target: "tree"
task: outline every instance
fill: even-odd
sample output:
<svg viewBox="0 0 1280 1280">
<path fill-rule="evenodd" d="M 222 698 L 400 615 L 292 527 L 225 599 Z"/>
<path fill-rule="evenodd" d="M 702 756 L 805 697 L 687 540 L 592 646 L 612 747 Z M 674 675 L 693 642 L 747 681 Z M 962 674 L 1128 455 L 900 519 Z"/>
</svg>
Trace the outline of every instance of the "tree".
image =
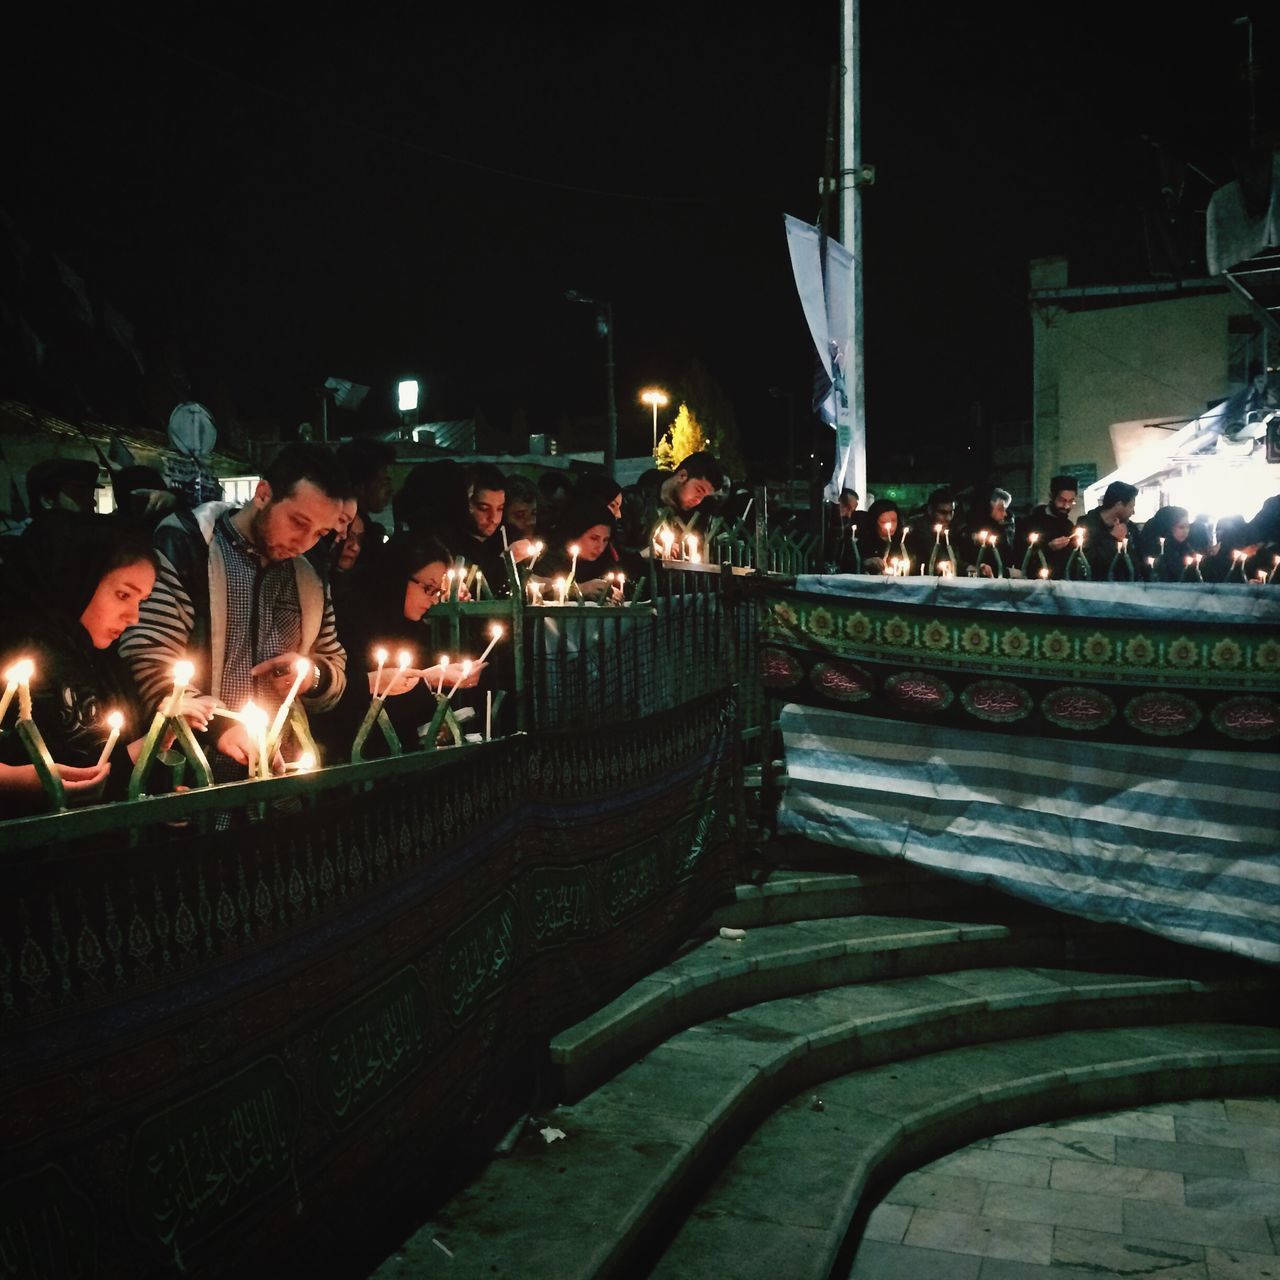
<svg viewBox="0 0 1280 1280">
<path fill-rule="evenodd" d="M 671 470 L 689 453 L 704 449 L 714 454 L 731 476 L 744 480 L 746 473 L 736 416 L 731 402 L 721 386 L 698 360 L 690 362 L 675 387 L 681 409 L 676 421 L 660 441 L 654 455 L 657 467 Z M 691 443 L 693 437 L 671 439 L 672 434 L 685 415 L 696 428 L 698 444 Z M 690 448 L 681 448 L 684 443 L 690 443 Z"/>
<path fill-rule="evenodd" d="M 658 469 L 674 470 L 679 462 L 693 453 L 713 448 L 694 414 L 683 401 L 674 421 L 660 439 L 653 456 Z"/>
</svg>

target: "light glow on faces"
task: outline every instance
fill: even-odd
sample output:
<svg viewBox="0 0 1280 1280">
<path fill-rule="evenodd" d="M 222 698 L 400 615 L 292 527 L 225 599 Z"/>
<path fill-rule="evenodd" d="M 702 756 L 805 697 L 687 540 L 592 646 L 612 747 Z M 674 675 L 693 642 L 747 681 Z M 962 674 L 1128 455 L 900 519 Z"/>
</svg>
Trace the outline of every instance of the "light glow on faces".
<svg viewBox="0 0 1280 1280">
<path fill-rule="evenodd" d="M 429 609 L 440 600 L 453 573 L 442 561 L 428 563 L 411 576 L 406 584 L 403 606 L 404 617 L 410 621 L 420 621 Z"/>
<path fill-rule="evenodd" d="M 475 532 L 482 537 L 488 537 L 495 533 L 502 521 L 505 507 L 505 490 L 476 489 L 471 492 L 468 499 L 468 511 L 471 523 Z"/>
<path fill-rule="evenodd" d="M 118 640 L 125 629 L 137 623 L 140 603 L 150 595 L 155 583 L 155 572 L 150 562 L 143 560 L 111 570 L 102 577 L 80 617 L 80 621 L 95 649 L 105 649 Z"/>
</svg>

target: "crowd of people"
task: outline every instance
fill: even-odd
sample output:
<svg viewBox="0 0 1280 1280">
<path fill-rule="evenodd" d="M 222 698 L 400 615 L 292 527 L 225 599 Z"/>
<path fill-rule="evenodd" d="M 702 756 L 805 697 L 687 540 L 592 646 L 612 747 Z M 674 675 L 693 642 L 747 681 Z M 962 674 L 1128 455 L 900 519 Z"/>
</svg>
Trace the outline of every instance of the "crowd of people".
<svg viewBox="0 0 1280 1280">
<path fill-rule="evenodd" d="M 1098 505 L 1072 520 L 1079 492 L 1075 477 L 1060 474 L 1050 481 L 1048 499 L 1017 521 L 1009 492 L 999 487 L 965 511 L 952 489 L 936 488 L 918 511 L 907 515 L 891 500 L 879 499 L 862 512 L 856 492 L 844 489 L 832 524 L 830 569 L 839 573 L 964 575 L 987 578 L 1031 577 L 1049 579 L 1167 583 L 1280 582 L 1280 494 L 1268 499 L 1253 516 L 1228 515 L 1213 522 L 1176 505 L 1163 506 L 1141 526 L 1134 519 L 1138 488 L 1120 481 L 1109 484 Z"/>
<path fill-rule="evenodd" d="M 24 660 L 31 663 L 29 716 L 50 750 L 68 804 L 123 798 L 151 720 L 160 708 L 192 727 L 218 783 L 253 776 L 262 758 L 278 773 L 299 748 L 286 729 L 271 752 L 237 710 L 250 702 L 271 718 L 296 695 L 328 762 L 343 762 L 376 692 L 403 745 L 416 746 L 446 688 L 471 705 L 510 678 L 499 648 L 488 663 L 426 654 L 428 613 L 447 596 L 467 600 L 467 588 L 451 580 L 460 559 L 473 589 L 499 597 L 511 590 L 507 563 L 522 566 L 529 581 L 549 583 L 571 572 L 576 597 L 607 604 L 640 575 L 659 522 L 680 532 L 696 527 L 726 478 L 711 454 L 694 453 L 672 471 L 652 471 L 625 488 L 603 472 L 544 476 L 539 484 L 486 463 L 446 460 L 416 465 L 393 492 L 394 445 L 359 437 L 332 450 L 306 441 L 284 446 L 265 470 L 249 502 L 238 505 L 216 500 L 192 503 L 154 472 L 117 481 L 117 512 L 93 515 L 97 464 L 71 459 L 40 463 L 28 474 L 29 524 L 0 540 L 0 581 L 11 604 L 0 622 L 0 669 L 9 677 Z M 0 739 L 0 818 L 44 809 L 42 781 L 8 715 Z M 409 667 L 383 669 L 374 652 L 410 653 Z M 192 677 L 175 688 L 175 669 L 187 661 Z M 108 711 L 118 713 L 118 730 L 109 728 Z"/>
</svg>

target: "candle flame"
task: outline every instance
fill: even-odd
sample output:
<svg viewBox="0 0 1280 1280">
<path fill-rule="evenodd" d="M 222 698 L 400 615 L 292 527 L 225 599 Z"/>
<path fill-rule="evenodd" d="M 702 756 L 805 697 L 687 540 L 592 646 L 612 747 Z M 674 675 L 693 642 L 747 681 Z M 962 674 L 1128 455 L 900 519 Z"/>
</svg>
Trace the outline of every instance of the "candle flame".
<svg viewBox="0 0 1280 1280">
<path fill-rule="evenodd" d="M 4 672 L 5 682 L 18 684 L 30 681 L 34 673 L 34 663 L 29 659 L 22 659 L 14 664 Z"/>
<path fill-rule="evenodd" d="M 407 668 L 410 664 L 411 660 L 411 654 L 406 650 L 400 650 L 397 655 L 397 661 L 399 666 L 402 670 Z"/>
<path fill-rule="evenodd" d="M 379 647 L 375 652 L 375 659 L 380 664 L 385 664 L 388 657 L 388 652 L 384 647 Z"/>
<path fill-rule="evenodd" d="M 979 534 L 979 539 L 982 545 L 986 546 L 989 536 L 988 531 L 982 529 Z"/>
<path fill-rule="evenodd" d="M 256 730 L 265 730 L 267 723 L 267 713 L 250 699 L 243 707 L 241 713 L 241 718 L 246 725 Z"/>
<path fill-rule="evenodd" d="M 113 731 L 119 731 L 122 727 L 125 719 L 120 711 L 113 711 L 108 714 L 106 719 L 108 727 Z"/>
<path fill-rule="evenodd" d="M 626 581 L 626 575 L 622 572 L 618 572 L 616 575 L 616 581 L 620 586 Z M 1280 560 L 1280 556 L 1276 559 Z"/>
<path fill-rule="evenodd" d="M 1029 545 L 1030 544 L 1034 545 L 1038 540 L 1038 533 L 1034 532 L 1030 532 L 1028 536 Z"/>
<path fill-rule="evenodd" d="M 312 664 L 307 658 L 299 658 L 295 663 L 295 672 L 300 677 L 305 677 L 311 674 L 312 670 Z"/>
<path fill-rule="evenodd" d="M 443 669 L 449 665 L 449 654 L 441 654 L 439 657 L 439 661 L 438 665 Z"/>
<path fill-rule="evenodd" d="M 184 685 L 190 683 L 194 674 L 194 667 L 192 663 L 188 661 L 178 661 L 174 667 L 174 679 L 176 683 Z"/>
<path fill-rule="evenodd" d="M 544 549 L 544 544 L 540 541 L 538 541 L 533 544 L 533 548 L 535 556 L 541 554 Z"/>
<path fill-rule="evenodd" d="M 491 627 L 490 632 L 491 636 L 495 639 L 499 638 L 503 634 L 504 630 L 503 626 L 499 623 L 494 622 Z"/>
<path fill-rule="evenodd" d="M 568 549 L 572 557 L 576 559 L 580 556 L 581 550 L 579 545 L 575 543 L 570 545 Z"/>
<path fill-rule="evenodd" d="M 1042 580 L 1046 580 L 1050 577 L 1050 572 L 1048 568 L 1042 568 L 1039 572 L 1039 576 Z"/>
<path fill-rule="evenodd" d="M 314 754 L 309 751 L 305 751 L 299 757 L 297 761 L 297 768 L 301 771 L 308 771 L 314 768 L 316 763 Z"/>
<path fill-rule="evenodd" d="M 943 527 L 941 523 L 934 523 L 933 530 L 936 535 L 940 534 Z"/>
</svg>

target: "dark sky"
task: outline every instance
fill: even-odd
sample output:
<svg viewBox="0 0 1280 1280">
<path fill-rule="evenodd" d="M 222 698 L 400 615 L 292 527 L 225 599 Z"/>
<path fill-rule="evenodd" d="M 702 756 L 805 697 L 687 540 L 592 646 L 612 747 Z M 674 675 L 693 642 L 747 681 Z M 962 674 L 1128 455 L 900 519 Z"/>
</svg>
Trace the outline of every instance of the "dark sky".
<svg viewBox="0 0 1280 1280">
<path fill-rule="evenodd" d="M 8 211 L 30 239 L 61 255 L 134 320 L 149 347 L 164 339 L 184 353 L 194 388 L 225 382 L 241 414 L 293 424 L 316 413 L 309 391 L 331 374 L 387 389 L 403 370 L 427 382 L 426 417 L 469 416 L 478 406 L 500 430 L 522 409 L 530 429 L 555 430 L 559 415 L 604 409 L 603 354 L 588 309 L 563 300 L 568 287 L 613 301 L 624 452 L 648 438 L 648 411 L 634 401 L 645 383 L 671 381 L 695 357 L 726 387 L 753 458 L 779 457 L 786 408 L 766 393 L 773 384 L 795 391 L 802 429 L 811 378 L 809 341 L 790 279 L 781 214 L 816 219 L 831 63 L 838 59 L 838 2 L 809 0 L 753 15 L 727 5 L 524 7 L 513 21 L 476 6 L 452 16 L 439 5 L 381 4 L 337 16 L 222 5 L 44 10 L 24 42 L 9 41 L 3 74 Z M 863 6 L 864 157 L 879 175 L 865 202 L 865 311 L 869 442 L 873 464 L 925 418 L 943 435 L 980 405 L 987 420 L 1029 417 L 1028 258 L 1062 252 L 1071 258 L 1073 284 L 1145 278 L 1151 267 L 1142 210 L 1159 200 L 1159 151 L 1223 184 L 1233 177 L 1231 148 L 1246 136 L 1245 30 L 1231 24 L 1249 5 L 1199 2 L 1180 14 L 1164 3 Z M 1188 169 L 1181 207 L 1201 212 L 1213 187 Z M 1274 22 L 1254 32 L 1258 60 L 1274 57 Z"/>
</svg>

